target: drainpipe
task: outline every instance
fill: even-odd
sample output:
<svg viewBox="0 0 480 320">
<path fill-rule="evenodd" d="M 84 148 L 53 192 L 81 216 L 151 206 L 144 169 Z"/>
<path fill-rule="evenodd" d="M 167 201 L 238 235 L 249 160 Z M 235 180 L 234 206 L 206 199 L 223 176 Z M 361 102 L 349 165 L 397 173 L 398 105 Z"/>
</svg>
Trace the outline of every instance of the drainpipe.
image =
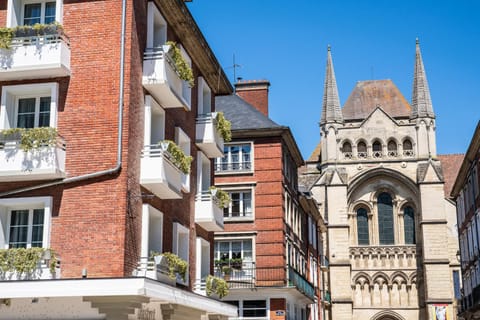
<svg viewBox="0 0 480 320">
<path fill-rule="evenodd" d="M 70 178 L 66 178 L 62 180 L 21 188 L 0 193 L 0 198 L 6 196 L 54 186 L 59 185 L 73 183 L 96 178 L 101 176 L 114 174 L 120 171 L 122 160 L 122 141 L 123 121 L 124 99 L 124 79 L 125 69 L 124 65 L 125 57 L 126 12 L 126 0 L 122 0 L 122 9 L 121 32 L 120 55 L 120 78 L 119 91 L 118 118 L 117 159 L 116 166 L 110 169 L 95 172 Z"/>
</svg>

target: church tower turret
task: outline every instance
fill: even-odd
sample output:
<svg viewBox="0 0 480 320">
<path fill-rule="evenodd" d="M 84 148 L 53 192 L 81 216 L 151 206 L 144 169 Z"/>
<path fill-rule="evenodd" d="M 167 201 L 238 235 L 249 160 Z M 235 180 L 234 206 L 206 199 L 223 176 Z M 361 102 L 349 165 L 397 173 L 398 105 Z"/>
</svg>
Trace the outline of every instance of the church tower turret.
<svg viewBox="0 0 480 320">
<path fill-rule="evenodd" d="M 334 161 L 337 157 L 337 145 L 336 136 L 338 127 L 343 125 L 344 122 L 342 112 L 340 108 L 340 103 L 336 81 L 333 65 L 330 46 L 328 46 L 326 70 L 326 74 L 325 78 L 321 120 L 320 122 L 322 143 L 322 163 L 326 161 Z"/>
<path fill-rule="evenodd" d="M 432 105 L 428 83 L 420 50 L 419 40 L 417 38 L 416 43 L 416 50 L 414 76 L 412 99 L 412 110 L 410 118 L 416 122 L 417 130 L 417 153 L 419 158 L 436 158 L 435 118 Z"/>
</svg>

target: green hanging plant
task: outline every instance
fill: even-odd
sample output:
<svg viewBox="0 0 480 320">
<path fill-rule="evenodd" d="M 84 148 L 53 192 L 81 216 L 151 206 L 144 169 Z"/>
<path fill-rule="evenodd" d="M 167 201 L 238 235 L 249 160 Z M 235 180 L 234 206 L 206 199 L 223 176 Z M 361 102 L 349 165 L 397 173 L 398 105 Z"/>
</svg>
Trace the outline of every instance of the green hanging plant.
<svg viewBox="0 0 480 320">
<path fill-rule="evenodd" d="M 193 87 L 195 83 L 194 82 L 193 70 L 187 62 L 181 53 L 181 51 L 176 42 L 172 41 L 168 41 L 164 44 L 171 46 L 170 47 L 169 53 L 175 65 L 178 76 L 183 80 L 188 82 L 189 86 Z"/>
<path fill-rule="evenodd" d="M 210 192 L 216 201 L 219 207 L 224 208 L 226 208 L 229 204 L 231 200 L 229 194 L 225 191 L 221 189 L 214 186 L 211 186 L 209 189 Z"/>
<path fill-rule="evenodd" d="M 11 45 L 13 37 L 14 37 L 14 29 L 12 28 L 0 28 L 0 48 L 3 49 L 9 49 Z"/>
<path fill-rule="evenodd" d="M 217 130 L 223 138 L 225 142 L 227 142 L 231 141 L 232 137 L 231 128 L 231 122 L 226 119 L 223 112 L 218 112 L 216 118 L 216 126 Z"/>
<path fill-rule="evenodd" d="M 17 140 L 20 142 L 20 148 L 26 152 L 33 150 L 39 149 L 40 147 L 47 146 L 51 147 L 55 145 L 57 140 L 58 134 L 56 128 L 48 127 L 39 127 L 37 128 L 26 129 L 24 128 L 15 128 L 7 129 L 0 131 L 0 141 Z"/>
<path fill-rule="evenodd" d="M 210 275 L 208 275 L 206 279 L 206 292 L 207 296 L 211 296 L 214 292 L 215 293 L 221 298 L 225 297 L 229 292 L 228 284 L 224 279 Z"/>
<path fill-rule="evenodd" d="M 24 25 L 11 28 L 0 28 L 0 49 L 10 49 L 12 42 L 13 38 L 20 37 L 28 37 L 54 34 L 63 31 L 63 26 L 57 22 L 55 22 L 48 24 L 40 24 L 38 23 L 34 25 Z"/>
<path fill-rule="evenodd" d="M 185 174 L 189 174 L 191 169 L 191 161 L 192 163 L 194 157 L 185 155 L 185 154 L 181 148 L 172 141 L 170 140 L 164 140 L 157 143 L 160 145 L 167 143 L 168 143 L 168 145 L 167 150 L 171 157 L 171 159 L 176 166 Z"/>
<path fill-rule="evenodd" d="M 163 256 L 167 259 L 168 269 L 168 275 L 172 280 L 176 279 L 176 274 L 180 275 L 184 282 L 185 280 L 186 282 L 186 276 L 188 269 L 188 264 L 187 262 L 176 255 L 172 253 L 168 252 L 161 252 L 163 253 L 152 251 L 150 254 L 150 259 L 152 259 L 156 256 L 160 256 L 159 255 Z"/>
<path fill-rule="evenodd" d="M 35 247 L 33 248 L 22 248 L 0 249 L 0 271 L 3 273 L 10 272 L 14 272 L 20 275 L 23 274 L 30 274 L 37 268 L 38 264 L 42 259 L 46 251 L 48 250 L 50 254 L 49 267 L 50 272 L 54 273 L 57 262 L 57 258 L 55 253 L 52 249 L 48 249 Z"/>
</svg>

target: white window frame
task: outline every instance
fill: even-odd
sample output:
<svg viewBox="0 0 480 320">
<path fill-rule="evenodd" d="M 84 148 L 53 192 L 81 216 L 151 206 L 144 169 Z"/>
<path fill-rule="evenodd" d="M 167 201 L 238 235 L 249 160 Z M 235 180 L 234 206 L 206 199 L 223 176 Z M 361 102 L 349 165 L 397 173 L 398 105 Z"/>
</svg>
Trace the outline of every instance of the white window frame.
<svg viewBox="0 0 480 320">
<path fill-rule="evenodd" d="M 24 12 L 24 8 L 25 4 L 42 3 L 42 16 L 44 20 L 45 14 L 45 3 L 50 2 L 56 2 L 55 15 L 56 13 L 55 21 L 61 24 L 63 21 L 63 0 L 8 0 L 7 11 L 7 27 L 14 27 L 23 25 Z"/>
<path fill-rule="evenodd" d="M 22 98 L 51 96 L 50 109 L 50 122 L 49 120 L 50 127 L 57 127 L 57 119 L 58 99 L 59 85 L 55 82 L 50 83 L 3 86 L 0 105 L 0 130 L 3 129 L 15 128 L 17 123 L 18 107 L 18 99 Z"/>
<path fill-rule="evenodd" d="M 156 102 L 152 96 L 146 94 L 145 99 L 145 110 L 144 133 L 144 146 L 156 145 L 160 141 L 165 139 L 165 110 Z M 156 139 L 152 139 L 152 136 L 157 136 Z"/>
<path fill-rule="evenodd" d="M 219 260 L 216 254 L 215 255 L 215 250 L 217 246 L 217 242 L 230 242 L 250 240 L 252 245 L 252 260 L 247 262 L 254 264 L 256 259 L 256 249 L 255 236 L 242 236 L 234 237 L 226 236 L 224 237 L 215 237 L 214 244 L 214 260 Z M 229 254 L 231 257 L 231 246 L 230 244 Z M 242 257 L 243 255 L 243 246 L 242 248 Z M 245 262 L 243 256 L 242 258 L 243 262 Z"/>
<path fill-rule="evenodd" d="M 176 254 L 180 258 L 184 260 L 189 264 L 190 249 L 190 245 L 189 230 L 188 228 L 179 223 L 175 222 L 173 225 L 173 234 L 172 249 L 172 253 Z M 189 267 L 187 267 L 186 277 L 184 282 L 181 278 L 177 277 L 177 282 L 185 284 L 189 284 Z M 186 247 L 180 247 L 181 240 L 183 240 Z"/>
<path fill-rule="evenodd" d="M 242 142 L 226 143 L 224 146 L 224 153 L 227 157 L 227 170 L 222 169 L 223 165 L 222 161 L 223 157 L 216 158 L 215 165 L 215 174 L 228 174 L 233 175 L 231 174 L 246 173 L 244 172 L 250 173 L 254 173 L 254 145 L 252 141 L 246 141 Z M 250 145 L 250 168 L 234 169 L 229 169 L 228 167 L 232 166 L 231 153 L 228 148 L 233 147 L 231 146 L 236 146 L 240 147 L 239 159 L 242 160 L 238 163 L 243 163 L 243 154 L 241 151 L 243 145 Z M 225 152 L 226 149 L 228 150 Z"/>
<path fill-rule="evenodd" d="M 222 190 L 229 193 L 231 199 L 231 193 L 239 193 L 250 192 L 251 197 L 250 201 L 251 201 L 251 216 L 246 216 L 232 217 L 231 214 L 232 202 L 231 200 L 228 206 L 229 212 L 229 216 L 224 218 L 225 221 L 253 221 L 255 218 L 255 186 L 221 186 Z M 241 200 L 240 206 L 243 207 L 243 200 Z"/>
<path fill-rule="evenodd" d="M 49 248 L 50 242 L 52 207 L 52 197 L 27 197 L 25 198 L 10 198 L 0 199 L 0 248 L 9 249 L 10 224 L 11 212 L 13 210 L 23 210 L 44 209 L 44 220 L 43 229 L 42 248 Z M 31 242 L 28 246 L 26 247 L 31 247 Z M 29 223 L 29 230 L 31 228 Z"/>
<path fill-rule="evenodd" d="M 246 320 L 250 318 L 255 319 L 263 319 L 263 318 L 267 319 L 269 318 L 270 304 L 270 300 L 269 298 L 265 298 L 263 299 L 260 297 L 256 298 L 258 299 L 245 299 L 237 301 L 239 302 L 238 310 L 239 308 L 239 314 L 241 318 Z M 266 301 L 265 317 L 246 317 L 243 315 L 244 311 L 244 301 Z M 258 307 L 256 310 L 260 310 Z M 250 309 L 248 310 L 252 310 L 254 309 Z"/>
<path fill-rule="evenodd" d="M 141 257 L 150 257 L 151 252 L 149 251 L 163 252 L 163 213 L 159 210 L 148 204 L 142 204 L 142 236 L 141 253 Z M 150 224 L 154 218 L 157 222 L 156 226 L 151 226 Z M 152 246 L 152 242 L 156 242 L 156 244 Z M 153 229 L 155 231 L 153 235 L 152 233 Z"/>
<path fill-rule="evenodd" d="M 198 89 L 197 93 L 198 93 L 197 113 L 197 117 L 204 114 L 208 114 L 212 112 L 212 95 L 211 90 L 207 83 L 203 77 L 198 77 L 197 81 L 198 85 L 197 84 Z"/>
<path fill-rule="evenodd" d="M 167 40 L 167 32 L 168 24 L 164 18 L 161 14 L 154 1 L 148 1 L 147 24 L 147 48 L 159 47 L 165 44 Z"/>
<path fill-rule="evenodd" d="M 191 141 L 189 136 L 179 127 L 175 127 L 175 141 L 179 148 L 184 152 L 186 156 L 190 156 L 191 154 Z M 182 174 L 182 190 L 187 193 L 191 192 L 190 191 L 190 173 L 186 174 Z"/>
<path fill-rule="evenodd" d="M 210 255 L 210 242 L 200 237 L 196 237 L 196 280 L 199 281 L 207 277 L 210 272 L 210 260 L 211 262 Z"/>
</svg>

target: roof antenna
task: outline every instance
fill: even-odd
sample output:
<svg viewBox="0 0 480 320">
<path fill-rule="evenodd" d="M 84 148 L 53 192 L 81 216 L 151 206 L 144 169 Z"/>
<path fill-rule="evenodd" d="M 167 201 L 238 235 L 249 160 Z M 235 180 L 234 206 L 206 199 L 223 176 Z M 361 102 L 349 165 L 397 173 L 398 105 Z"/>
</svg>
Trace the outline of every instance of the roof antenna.
<svg viewBox="0 0 480 320">
<path fill-rule="evenodd" d="M 240 79 L 240 80 L 243 78 L 239 77 L 237 79 L 236 72 L 237 68 L 241 68 L 242 66 L 236 63 L 235 58 L 235 54 L 233 54 L 233 65 L 226 68 L 227 69 L 233 68 L 233 80 L 236 81 Z M 235 91 L 235 88 L 234 89 Z"/>
</svg>

